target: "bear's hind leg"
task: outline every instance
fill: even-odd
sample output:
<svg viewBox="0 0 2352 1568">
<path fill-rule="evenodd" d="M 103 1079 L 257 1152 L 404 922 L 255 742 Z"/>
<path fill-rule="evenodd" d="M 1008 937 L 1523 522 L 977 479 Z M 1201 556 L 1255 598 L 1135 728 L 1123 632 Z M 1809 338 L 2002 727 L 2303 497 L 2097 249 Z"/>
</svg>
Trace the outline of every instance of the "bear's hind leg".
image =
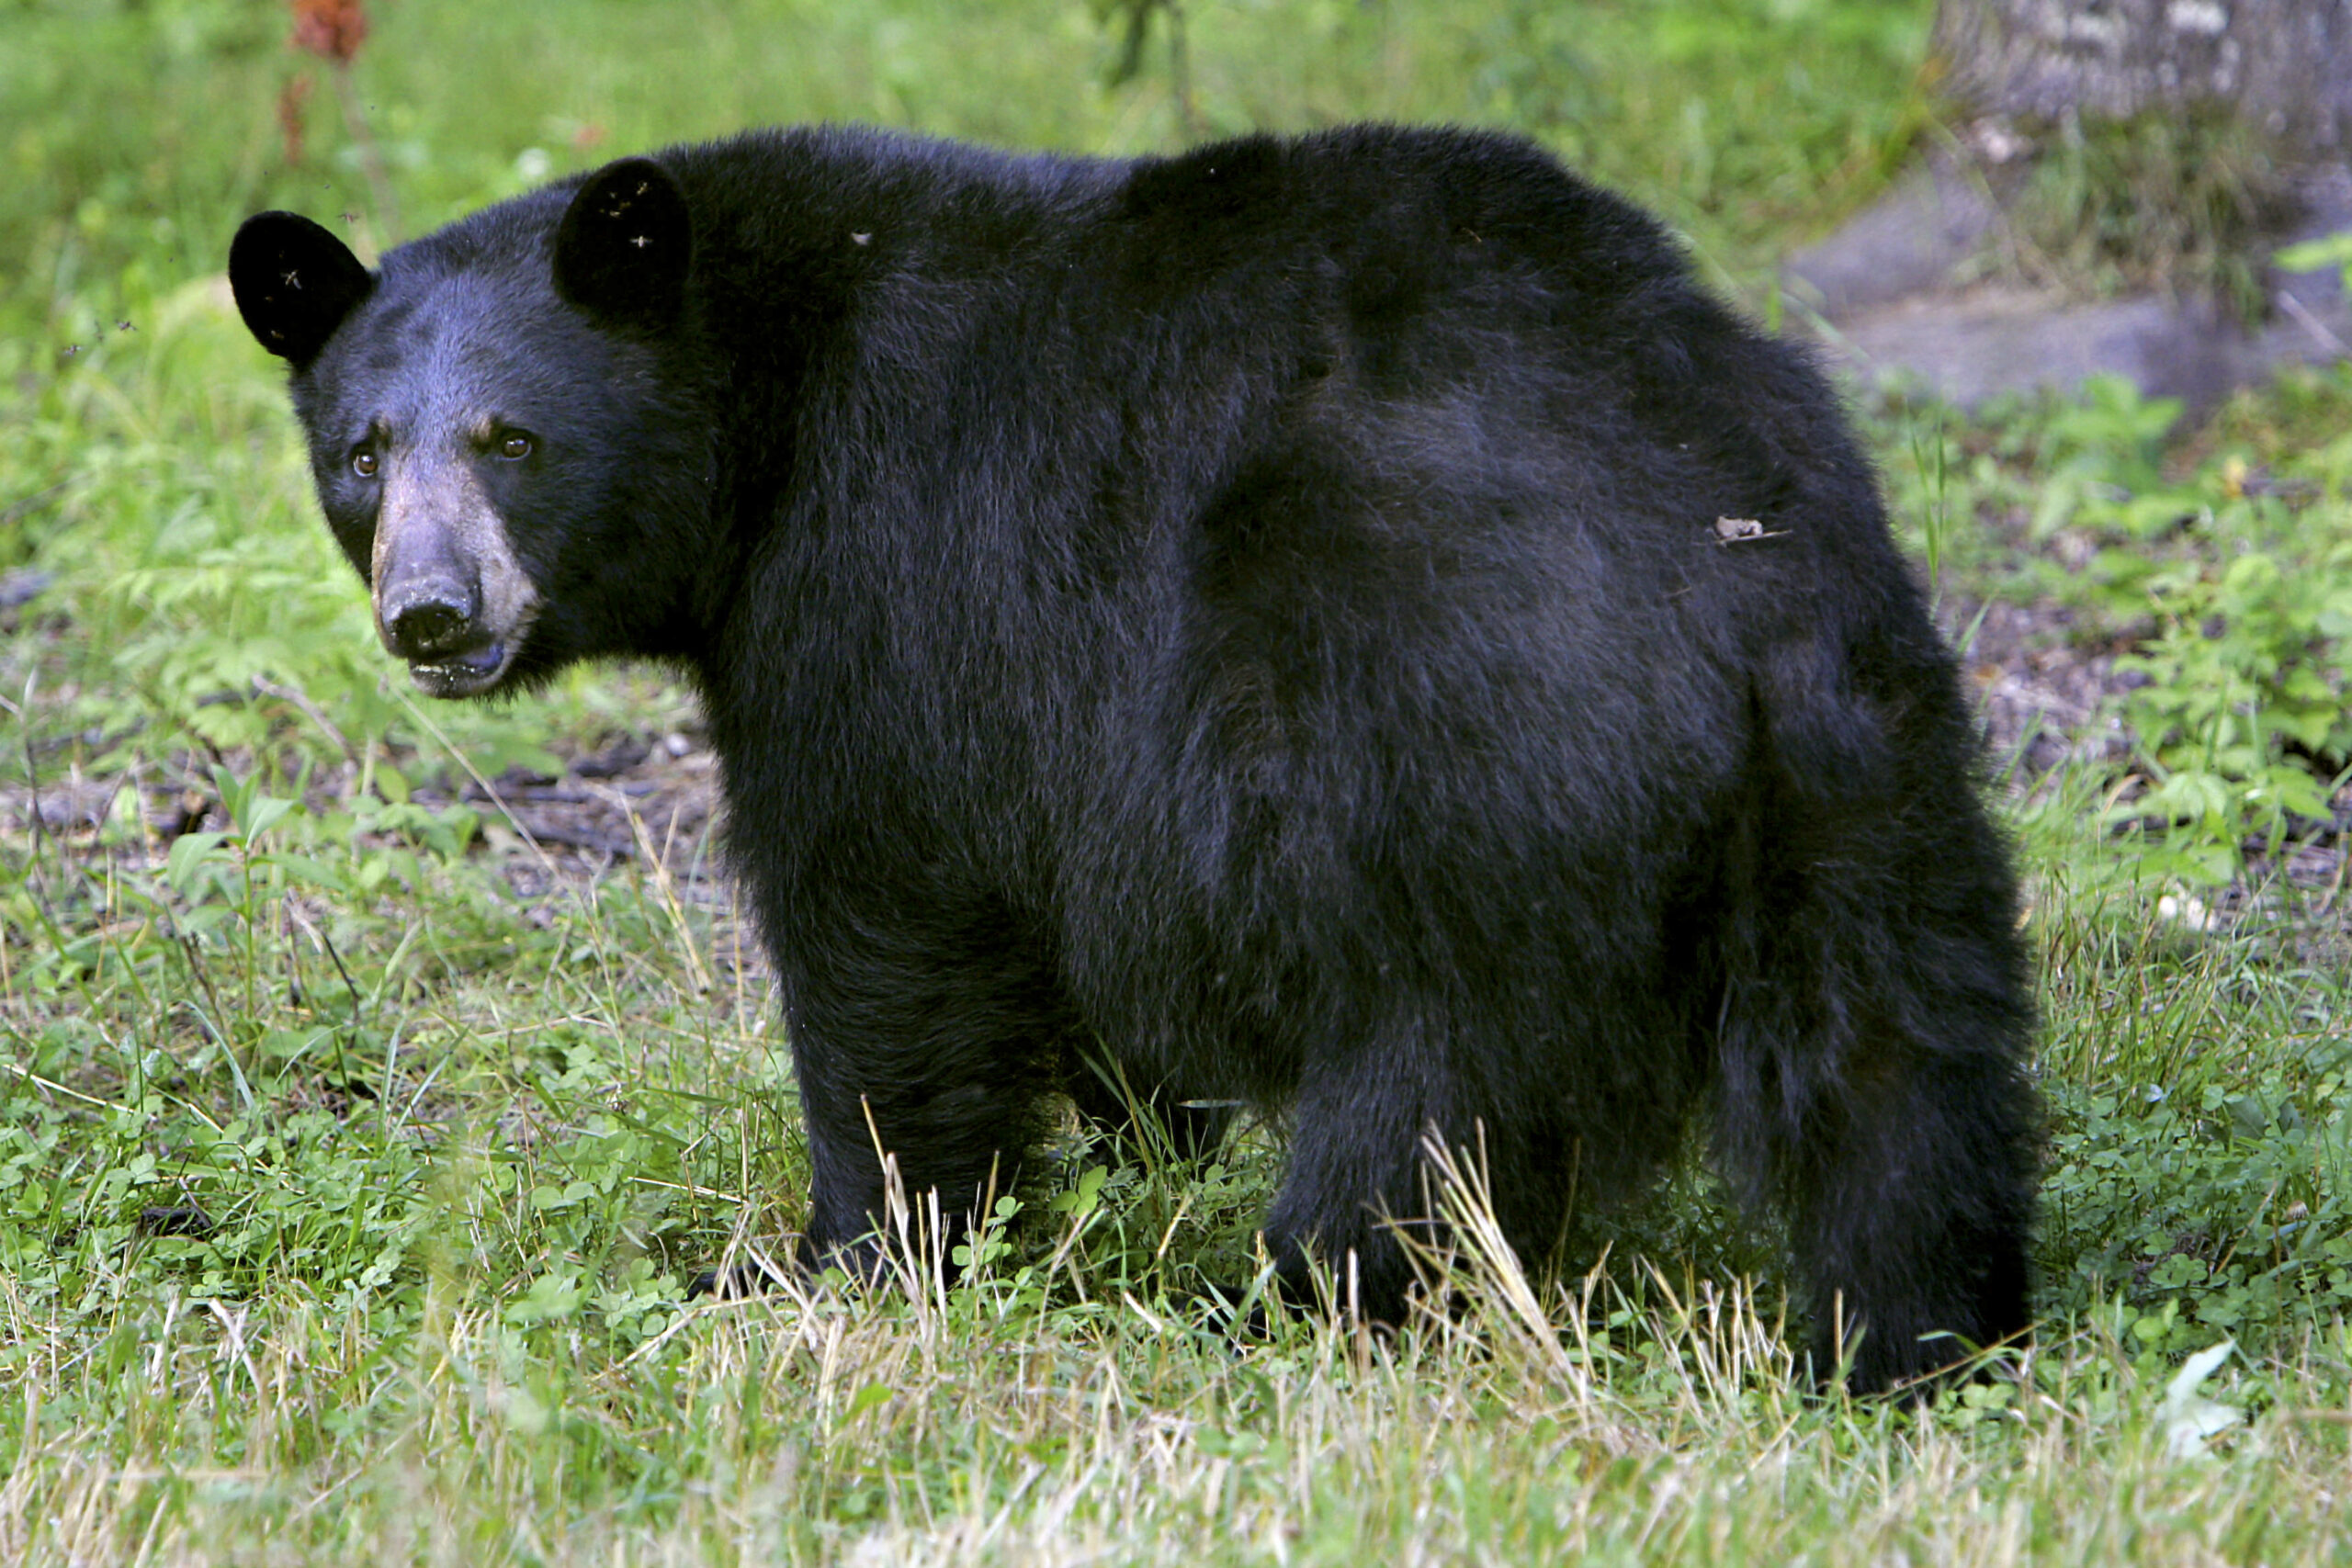
<svg viewBox="0 0 2352 1568">
<path fill-rule="evenodd" d="M 2032 1212 L 2031 1097 L 2012 1066 L 1988 1055 L 1964 1055 L 1912 1062 L 1815 1109 L 1817 1134 L 1784 1171 L 1792 1232 L 1815 1316 L 1813 1349 L 1816 1375 L 1826 1377 L 1841 1359 L 1850 1358 L 1849 1384 L 1858 1393 L 1876 1392 L 1936 1371 L 2029 1327 L 2027 1249 Z"/>
<path fill-rule="evenodd" d="M 1881 908 L 1829 914 L 1819 905 L 1787 912 L 1745 980 L 1735 978 L 1724 1004 L 1718 1143 L 1734 1175 L 1780 1200 L 1814 1318 L 1816 1376 L 1851 1356 L 1850 1387 L 1871 1393 L 1930 1372 L 2028 1328 L 2028 1255 L 2037 1155 L 2038 1103 L 2024 1069 L 2030 1015 L 2004 879 L 1995 878 L 1982 899 L 1963 899 L 1944 911 L 1891 893 Z"/>
</svg>

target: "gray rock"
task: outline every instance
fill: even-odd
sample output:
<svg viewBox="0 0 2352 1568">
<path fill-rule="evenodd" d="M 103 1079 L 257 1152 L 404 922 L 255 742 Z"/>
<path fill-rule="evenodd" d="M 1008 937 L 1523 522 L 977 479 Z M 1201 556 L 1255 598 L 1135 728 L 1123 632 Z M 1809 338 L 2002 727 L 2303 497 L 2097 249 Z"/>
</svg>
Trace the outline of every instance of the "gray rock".
<svg viewBox="0 0 2352 1568">
<path fill-rule="evenodd" d="M 2044 291 L 1963 281 L 1998 230 L 1999 213 L 1980 186 L 1947 166 L 1916 175 L 1825 243 L 1793 257 L 1783 273 L 1788 299 L 1810 318 L 1828 358 L 1867 381 L 1906 381 L 1968 407 L 1999 394 L 2044 388 L 2070 391 L 2094 374 L 2123 377 L 2150 397 L 2178 397 L 2191 417 L 2210 408 L 2234 389 L 2264 381 L 2290 364 L 2327 364 L 2352 355 L 2352 309 L 2337 269 L 2291 274 L 2268 266 L 2264 276 L 2273 309 L 2267 322 L 2251 331 L 2206 301 L 2147 295 L 2086 303 Z M 2352 229 L 2352 166 L 2334 166 L 2307 175 L 2297 189 L 2304 216 L 2278 243 L 2282 245 Z"/>
</svg>

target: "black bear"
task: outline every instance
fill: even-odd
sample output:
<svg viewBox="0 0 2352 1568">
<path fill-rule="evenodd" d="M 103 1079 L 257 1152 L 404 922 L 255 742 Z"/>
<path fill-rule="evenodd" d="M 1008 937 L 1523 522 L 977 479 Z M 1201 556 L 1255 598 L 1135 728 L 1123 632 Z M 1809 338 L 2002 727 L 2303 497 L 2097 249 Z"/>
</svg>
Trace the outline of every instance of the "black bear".
<svg viewBox="0 0 2352 1568">
<path fill-rule="evenodd" d="M 1881 1389 L 2024 1328 L 2037 1114 L 2024 1069 L 2031 1008 L 2007 851 L 1975 795 L 1977 737 L 1954 668 L 1891 538 L 1873 478 L 1819 374 L 1706 295 L 1655 222 L 1510 136 L 1369 126 L 1129 161 L 1015 155 L 863 130 L 795 129 L 630 158 L 482 211 L 364 265 L 322 227 L 286 212 L 251 218 L 230 253 L 235 298 L 262 345 L 287 359 L 325 515 L 371 591 L 380 639 L 437 696 L 491 694 L 604 654 L 673 660 L 698 685 L 722 768 L 734 861 L 771 949 L 815 1171 L 803 1258 L 863 1260 L 884 1192 L 876 1140 L 953 1213 L 1022 1157 L 1067 1097 L 1107 1113 L 1102 1064 L 1159 1107 L 1241 1100 L 1285 1119 L 1289 1166 L 1265 1229 L 1285 1290 L 1310 1299 L 1316 1260 L 1344 1260 L 1367 1315 L 1397 1320 L 1413 1272 L 1393 1224 L 1427 1217 L 1424 1136 L 1481 1149 L 1508 1233 L 1540 1252 L 1570 1202 L 1634 1194 L 1703 1115 L 1722 1169 L 1785 1218 L 1827 1364 L 1850 1352 L 1855 1388 Z"/>
</svg>

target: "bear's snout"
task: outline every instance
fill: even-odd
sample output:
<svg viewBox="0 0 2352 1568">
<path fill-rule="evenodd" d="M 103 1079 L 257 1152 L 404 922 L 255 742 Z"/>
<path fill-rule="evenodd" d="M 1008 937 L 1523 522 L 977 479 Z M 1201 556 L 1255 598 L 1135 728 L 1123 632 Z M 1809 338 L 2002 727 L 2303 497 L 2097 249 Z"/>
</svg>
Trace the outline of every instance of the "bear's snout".
<svg viewBox="0 0 2352 1568">
<path fill-rule="evenodd" d="M 464 651 L 469 643 L 479 640 L 479 594 L 471 582 L 447 572 L 431 572 L 399 584 L 385 594 L 385 629 L 391 652 L 412 663 Z"/>
<path fill-rule="evenodd" d="M 389 464 L 384 496 L 377 524 L 371 576 L 379 635 L 386 649 L 407 662 L 419 689 L 438 696 L 467 696 L 488 692 L 504 676 L 537 606 L 537 594 L 514 554 L 503 520 L 465 463 L 397 454 Z"/>
</svg>

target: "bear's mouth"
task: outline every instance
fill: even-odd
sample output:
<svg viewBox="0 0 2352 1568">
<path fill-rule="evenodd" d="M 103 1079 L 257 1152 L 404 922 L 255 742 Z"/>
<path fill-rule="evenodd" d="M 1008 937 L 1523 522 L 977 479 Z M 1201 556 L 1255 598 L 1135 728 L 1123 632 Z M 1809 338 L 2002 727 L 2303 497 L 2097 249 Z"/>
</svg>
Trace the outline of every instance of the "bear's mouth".
<svg viewBox="0 0 2352 1568">
<path fill-rule="evenodd" d="M 413 684 L 428 694 L 443 698 L 460 698 L 482 694 L 496 686 L 511 663 L 514 645 L 502 638 L 449 657 L 410 662 Z"/>
</svg>

